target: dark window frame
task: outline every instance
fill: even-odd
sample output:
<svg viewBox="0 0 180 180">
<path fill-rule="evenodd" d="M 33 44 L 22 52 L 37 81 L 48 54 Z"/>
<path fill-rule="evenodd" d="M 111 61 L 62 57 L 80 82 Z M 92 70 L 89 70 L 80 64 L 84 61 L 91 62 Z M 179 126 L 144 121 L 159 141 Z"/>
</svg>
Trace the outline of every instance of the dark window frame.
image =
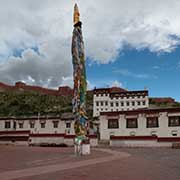
<svg viewBox="0 0 180 180">
<path fill-rule="evenodd" d="M 13 129 L 16 129 L 17 128 L 17 124 L 15 120 L 13 123 Z"/>
<path fill-rule="evenodd" d="M 30 127 L 32 130 L 35 126 L 35 123 L 30 123 Z"/>
<path fill-rule="evenodd" d="M 159 121 L 158 117 L 147 117 L 146 120 L 146 127 L 149 128 L 159 128 Z"/>
<path fill-rule="evenodd" d="M 45 128 L 46 127 L 46 123 L 41 123 L 41 128 Z"/>
<path fill-rule="evenodd" d="M 130 129 L 129 128 L 131 129 L 132 128 L 138 128 L 138 122 L 137 118 L 129 118 L 127 119 L 126 120 L 126 128 Z M 133 122 L 134 122 L 136 123 L 132 123 Z M 134 124 L 134 126 L 132 125 Z"/>
<path fill-rule="evenodd" d="M 66 128 L 71 128 L 71 123 L 70 122 L 66 122 Z"/>
<path fill-rule="evenodd" d="M 180 116 L 171 116 L 169 117 L 168 118 L 168 126 L 171 127 L 176 127 L 180 126 Z M 175 121 L 177 121 L 178 120 L 178 123 L 175 123 Z M 173 123 L 171 122 L 173 119 L 174 122 Z M 175 119 L 176 118 L 177 118 L 179 119 Z"/>
<path fill-rule="evenodd" d="M 5 129 L 10 129 L 11 127 L 11 122 L 9 121 L 5 121 L 5 126 L 4 124 Z"/>
<path fill-rule="evenodd" d="M 59 121 L 53 121 L 53 128 L 58 128 L 59 126 Z"/>
<path fill-rule="evenodd" d="M 24 123 L 18 123 L 19 125 L 19 129 L 23 129 L 24 127 Z"/>
<path fill-rule="evenodd" d="M 119 120 L 117 119 L 108 119 L 108 129 L 119 129 Z"/>
</svg>

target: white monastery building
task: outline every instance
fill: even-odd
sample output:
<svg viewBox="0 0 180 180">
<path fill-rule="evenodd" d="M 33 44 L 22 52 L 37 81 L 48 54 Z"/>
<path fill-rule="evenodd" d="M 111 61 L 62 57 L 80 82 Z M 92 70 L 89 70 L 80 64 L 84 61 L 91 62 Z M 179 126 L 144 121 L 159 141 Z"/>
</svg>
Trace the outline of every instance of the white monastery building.
<svg viewBox="0 0 180 180">
<path fill-rule="evenodd" d="M 137 91 L 128 91 L 124 89 L 116 87 L 112 87 L 114 88 L 108 88 L 94 89 L 93 100 L 93 116 L 96 117 L 100 115 L 100 112 L 111 112 L 129 110 L 133 110 L 143 108 L 148 108 L 149 106 L 148 92 L 147 90 Z"/>
<path fill-rule="evenodd" d="M 173 143 L 180 142 L 180 108 L 155 108 L 153 109 L 149 107 L 149 99 L 147 90 L 135 91 L 129 91 L 119 88 L 114 87 L 112 88 L 108 88 L 94 89 L 93 102 L 93 116 L 99 118 L 99 126 L 100 140 L 109 142 L 111 146 L 138 146 L 172 146 Z"/>
</svg>

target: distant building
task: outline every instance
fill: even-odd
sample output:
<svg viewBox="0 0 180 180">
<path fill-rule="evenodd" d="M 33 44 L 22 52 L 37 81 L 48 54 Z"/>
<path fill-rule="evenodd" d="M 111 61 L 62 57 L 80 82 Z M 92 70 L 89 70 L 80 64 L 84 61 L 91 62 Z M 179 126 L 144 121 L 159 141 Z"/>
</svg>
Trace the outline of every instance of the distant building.
<svg viewBox="0 0 180 180">
<path fill-rule="evenodd" d="M 135 91 L 128 91 L 124 89 L 116 87 L 111 87 L 113 88 L 106 88 L 94 89 L 93 100 L 93 116 L 96 117 L 100 115 L 100 112 L 108 112 L 125 111 L 138 109 L 143 108 L 148 108 L 149 106 L 148 92 L 147 90 Z"/>
<path fill-rule="evenodd" d="M 8 85 L 4 83 L 0 82 L 0 91 L 22 91 L 31 92 L 35 92 L 48 95 L 59 96 L 72 96 L 73 92 L 73 91 L 70 87 L 66 86 L 59 87 L 59 89 L 58 90 L 45 88 L 38 86 L 26 85 L 25 83 L 21 82 L 17 82 L 16 81 L 15 86 Z"/>
<path fill-rule="evenodd" d="M 151 104 L 174 104 L 175 103 L 175 99 L 174 99 L 170 97 L 163 97 L 159 98 L 161 97 L 155 97 L 157 98 L 154 97 L 149 99 Z"/>
</svg>

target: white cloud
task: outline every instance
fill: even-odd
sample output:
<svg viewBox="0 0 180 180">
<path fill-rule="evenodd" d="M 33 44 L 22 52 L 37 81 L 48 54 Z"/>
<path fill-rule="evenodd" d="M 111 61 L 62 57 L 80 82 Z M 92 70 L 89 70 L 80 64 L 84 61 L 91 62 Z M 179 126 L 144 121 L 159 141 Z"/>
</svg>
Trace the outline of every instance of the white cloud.
<svg viewBox="0 0 180 180">
<path fill-rule="evenodd" d="M 68 86 L 72 88 L 73 88 L 73 77 L 72 76 L 70 77 L 62 77 L 62 82 L 60 86 Z"/>
<path fill-rule="evenodd" d="M 115 81 L 114 80 L 110 86 L 111 87 L 122 87 L 122 83 L 116 80 Z"/>
<path fill-rule="evenodd" d="M 157 76 L 143 73 L 139 74 L 141 73 L 135 73 L 130 71 L 126 69 L 117 69 L 119 70 L 114 70 L 113 73 L 120 74 L 124 76 L 136 78 L 143 79 L 157 79 Z"/>
<path fill-rule="evenodd" d="M 71 49 L 72 21 L 73 5 L 76 1 L 58 0 L 41 0 L 5 0 L 7 1 L 0 0 L 0 22 L 1 26 L 0 31 L 0 80 L 9 83 L 14 83 L 14 81 L 20 80 L 34 84 L 42 85 L 51 87 L 55 87 L 64 83 L 64 78 L 68 79 L 72 78 Z M 108 63 L 116 60 L 118 55 L 123 49 L 124 45 L 128 45 L 139 50 L 146 48 L 153 52 L 159 53 L 164 52 L 170 52 L 179 45 L 180 31 L 180 0 L 125 0 L 116 0 L 112 1 L 106 0 L 82 0 L 84 1 L 77 0 L 81 13 L 83 24 L 83 30 L 86 52 L 86 56 L 98 63 Z M 21 57 L 13 57 L 15 51 L 21 49 L 22 53 Z M 40 52 L 29 50 L 33 47 L 37 48 Z M 147 75 L 140 75 L 139 78 L 147 78 Z"/>
</svg>

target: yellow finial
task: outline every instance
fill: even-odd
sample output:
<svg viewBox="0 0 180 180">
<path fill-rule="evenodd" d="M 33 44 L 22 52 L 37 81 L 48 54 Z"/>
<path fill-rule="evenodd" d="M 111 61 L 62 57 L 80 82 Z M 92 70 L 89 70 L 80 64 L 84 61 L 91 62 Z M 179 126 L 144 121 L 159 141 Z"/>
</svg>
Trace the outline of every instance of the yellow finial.
<svg viewBox="0 0 180 180">
<path fill-rule="evenodd" d="M 74 25 L 80 21 L 80 15 L 79 10 L 77 4 L 75 4 L 74 9 Z"/>
</svg>

